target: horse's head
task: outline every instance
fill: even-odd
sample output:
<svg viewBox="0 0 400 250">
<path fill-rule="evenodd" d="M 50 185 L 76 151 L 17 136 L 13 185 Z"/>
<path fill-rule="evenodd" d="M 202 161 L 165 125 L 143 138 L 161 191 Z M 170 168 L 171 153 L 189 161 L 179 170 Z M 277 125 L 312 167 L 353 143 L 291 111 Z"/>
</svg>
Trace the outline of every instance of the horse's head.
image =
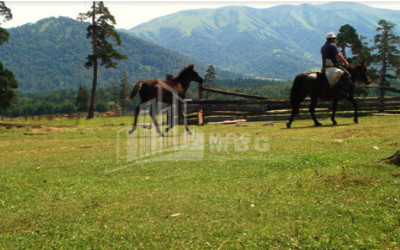
<svg viewBox="0 0 400 250">
<path fill-rule="evenodd" d="M 365 83 L 365 85 L 369 85 L 371 81 L 371 80 L 367 73 L 367 68 L 363 60 L 362 62 L 350 67 L 351 68 L 353 69 L 351 73 L 353 77 L 355 77 L 354 81 L 360 81 Z"/>
<path fill-rule="evenodd" d="M 202 83 L 203 81 L 203 79 L 194 68 L 194 64 L 190 65 L 183 70 L 185 71 L 187 76 L 190 80 L 191 81 L 196 81 L 194 82 Z"/>
</svg>

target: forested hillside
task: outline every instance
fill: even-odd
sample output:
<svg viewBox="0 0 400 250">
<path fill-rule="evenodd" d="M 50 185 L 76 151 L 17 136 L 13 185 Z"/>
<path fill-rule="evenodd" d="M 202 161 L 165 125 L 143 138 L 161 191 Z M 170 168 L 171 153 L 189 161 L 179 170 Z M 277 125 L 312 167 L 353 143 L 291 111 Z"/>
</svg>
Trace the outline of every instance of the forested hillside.
<svg viewBox="0 0 400 250">
<path fill-rule="evenodd" d="M 400 11 L 388 10 L 373 8 L 360 3 L 335 2 L 326 4 L 281 5 L 271 8 L 263 9 L 235 6 L 212 9 L 188 10 L 161 17 L 133 28 L 129 31 L 134 35 L 207 63 L 245 74 L 270 78 L 292 79 L 297 73 L 314 69 L 321 68 L 320 49 L 325 40 L 325 33 L 332 31 L 337 32 L 342 25 L 349 24 L 355 28 L 360 35 L 367 37 L 367 41 L 374 38 L 379 19 L 385 19 L 396 24 L 400 24 Z"/>
<path fill-rule="evenodd" d="M 9 29 L 10 37 L 10 42 L 0 48 L 0 61 L 3 61 L 7 68 L 13 71 L 19 82 L 19 92 L 43 92 L 67 89 L 75 89 L 80 85 L 91 86 L 92 71 L 84 67 L 87 55 L 91 53 L 90 48 L 90 42 L 86 37 L 86 29 L 88 24 L 64 17 L 44 19 L 34 24 L 28 24 L 15 28 Z M 207 66 L 192 59 L 162 47 L 131 36 L 121 32 L 122 46 L 116 46 L 117 50 L 128 56 L 129 60 L 119 61 L 116 69 L 101 69 L 99 73 L 99 81 L 100 87 L 110 86 L 112 80 L 121 78 L 122 72 L 126 72 L 130 81 L 152 77 L 157 78 L 164 78 L 167 72 L 175 75 L 183 67 L 194 63 L 200 74 L 204 74 Z M 219 71 L 221 76 L 233 77 L 234 75 L 225 72 Z"/>
</svg>

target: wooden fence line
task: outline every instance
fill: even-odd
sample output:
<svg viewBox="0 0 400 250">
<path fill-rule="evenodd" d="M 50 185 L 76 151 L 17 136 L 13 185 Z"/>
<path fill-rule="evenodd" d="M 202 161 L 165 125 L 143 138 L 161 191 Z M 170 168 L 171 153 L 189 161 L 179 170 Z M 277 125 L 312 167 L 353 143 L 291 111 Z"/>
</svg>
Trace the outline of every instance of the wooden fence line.
<svg viewBox="0 0 400 250">
<path fill-rule="evenodd" d="M 207 122 L 221 121 L 239 119 L 245 119 L 248 121 L 265 121 L 288 120 L 291 112 L 289 99 L 269 99 L 266 97 L 257 96 L 219 90 L 200 86 L 199 95 L 200 100 L 186 100 L 188 105 L 188 111 L 187 118 L 189 124 L 196 124 L 201 125 Z M 400 113 L 400 97 L 386 97 L 382 99 L 379 97 L 356 97 L 359 108 L 359 115 L 363 116 L 382 112 L 382 110 L 392 113 Z M 87 112 L 78 112 L 76 113 L 64 114 L 32 115 L 25 114 L 22 118 L 36 120 L 47 119 L 51 120 L 57 118 L 69 118 L 86 119 Z M 203 100 L 203 91 L 209 91 L 222 94 L 251 98 L 255 100 Z M 319 118 L 330 117 L 332 110 L 332 101 L 319 101 L 315 112 Z M 339 102 L 337 116 L 345 117 L 349 117 L 353 116 L 354 108 L 349 102 L 343 100 Z M 306 98 L 302 103 L 300 107 L 300 119 L 310 119 L 309 111 L 310 99 Z M 374 88 L 383 89 L 389 92 L 400 93 L 400 90 L 392 88 L 384 88 L 377 86 L 369 86 L 366 88 Z M 127 115 L 131 116 L 134 112 L 128 112 L 124 114 L 116 114 L 116 116 Z M 95 116 L 100 117 L 108 116 L 110 115 L 100 113 Z M 2 117 L 2 120 L 6 118 Z"/>
<path fill-rule="evenodd" d="M 196 106 L 201 107 L 201 113 L 197 112 L 197 118 L 201 123 L 197 122 L 200 126 L 206 122 L 210 122 L 237 119 L 245 119 L 249 121 L 288 120 L 291 112 L 290 101 L 287 99 L 280 100 L 264 97 L 244 94 L 219 90 L 203 87 L 201 87 L 199 97 L 203 95 L 203 91 L 209 91 L 222 94 L 256 99 L 258 100 L 206 100 L 202 99 L 196 100 L 191 100 L 186 103 L 190 106 Z M 385 110 L 394 113 L 400 112 L 400 97 L 387 97 L 383 98 L 375 97 L 357 97 L 356 100 L 358 104 L 359 114 L 361 116 L 383 111 Z M 317 106 L 316 113 L 319 117 L 330 117 L 333 105 L 331 101 L 319 101 Z M 353 116 L 354 108 L 349 102 L 341 101 L 337 109 L 337 116 Z M 308 98 L 300 105 L 300 117 L 310 119 L 308 108 L 311 100 Z M 371 86 L 367 88 L 376 88 L 383 89 L 390 92 L 400 93 L 400 90 L 392 88 L 384 88 L 375 86 Z M 196 114 L 192 113 L 187 116 L 190 124 L 195 124 Z"/>
<path fill-rule="evenodd" d="M 267 97 L 255 95 L 245 94 L 236 92 L 226 91 L 216 89 L 207 87 L 201 87 L 201 90 L 204 91 L 204 90 L 207 91 L 211 92 L 216 93 L 233 96 L 243 97 L 247 98 L 263 100 L 268 99 Z"/>
<path fill-rule="evenodd" d="M 377 86 L 373 85 L 375 86 L 365 86 L 365 88 L 375 88 L 387 91 L 396 93 L 400 93 L 400 90 L 398 90 L 394 88 L 386 87 Z"/>
</svg>

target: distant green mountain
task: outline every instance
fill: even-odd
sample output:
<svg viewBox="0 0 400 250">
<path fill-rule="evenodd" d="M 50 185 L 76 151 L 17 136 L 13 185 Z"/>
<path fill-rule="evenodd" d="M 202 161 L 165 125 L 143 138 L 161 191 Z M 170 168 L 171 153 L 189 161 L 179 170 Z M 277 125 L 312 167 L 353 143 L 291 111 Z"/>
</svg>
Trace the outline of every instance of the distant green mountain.
<svg viewBox="0 0 400 250">
<path fill-rule="evenodd" d="M 89 24 L 65 17 L 43 19 L 34 24 L 28 24 L 15 28 L 9 29 L 10 37 L 9 43 L 0 47 L 0 61 L 3 61 L 6 67 L 13 71 L 19 82 L 19 91 L 25 92 L 48 91 L 76 88 L 81 84 L 91 88 L 92 70 L 84 67 L 87 55 L 91 53 L 90 42 L 86 37 L 86 29 Z M 119 61 L 116 69 L 100 69 L 99 76 L 99 87 L 110 87 L 111 81 L 120 79 L 122 72 L 126 71 L 131 82 L 139 79 L 154 78 L 164 78 L 166 73 L 176 74 L 183 67 L 194 63 L 199 72 L 204 76 L 207 66 L 194 60 L 167 49 L 121 32 L 122 46 L 116 46 L 117 50 L 128 56 L 128 60 Z M 221 76 L 229 77 L 231 73 L 220 72 Z"/>
<path fill-rule="evenodd" d="M 315 5 L 306 4 L 298 5 L 282 5 L 265 9 L 258 9 L 246 7 L 226 7 L 215 9 L 188 10 L 179 12 L 163 17 L 158 18 L 129 30 L 131 34 L 196 59 L 205 63 L 215 65 L 233 71 L 253 76 L 276 78 L 292 79 L 297 73 L 321 67 L 320 48 L 325 40 L 324 35 L 331 30 L 337 32 L 342 25 L 349 24 L 356 28 L 358 33 L 373 39 L 378 20 L 385 19 L 396 24 L 400 23 L 400 11 L 387 10 L 374 8 L 359 3 L 339 2 L 327 3 L 329 4 Z"/>
</svg>

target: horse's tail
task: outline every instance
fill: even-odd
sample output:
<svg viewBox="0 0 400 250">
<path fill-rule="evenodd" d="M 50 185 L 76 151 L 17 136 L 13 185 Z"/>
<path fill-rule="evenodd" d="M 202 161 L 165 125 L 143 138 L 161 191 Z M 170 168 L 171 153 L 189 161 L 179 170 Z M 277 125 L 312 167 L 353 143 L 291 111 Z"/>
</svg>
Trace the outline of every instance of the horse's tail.
<svg viewBox="0 0 400 250">
<path fill-rule="evenodd" d="M 309 75 L 306 73 L 302 73 L 298 75 L 295 77 L 290 93 L 290 103 L 292 110 L 292 114 L 296 117 L 298 117 L 299 113 L 300 103 L 304 100 L 305 96 L 305 94 L 302 89 L 303 85 L 303 80 Z"/>
<path fill-rule="evenodd" d="M 142 86 L 142 84 L 145 82 L 141 81 L 139 81 L 135 83 L 132 91 L 130 97 L 129 95 L 129 100 L 132 100 L 140 90 Z"/>
</svg>

